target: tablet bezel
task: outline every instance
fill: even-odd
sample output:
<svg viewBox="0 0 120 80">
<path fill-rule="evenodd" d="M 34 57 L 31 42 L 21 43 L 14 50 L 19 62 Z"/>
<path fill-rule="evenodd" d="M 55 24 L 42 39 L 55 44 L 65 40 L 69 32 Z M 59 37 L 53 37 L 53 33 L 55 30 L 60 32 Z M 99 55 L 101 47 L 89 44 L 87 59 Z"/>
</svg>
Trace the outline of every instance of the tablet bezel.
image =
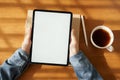
<svg viewBox="0 0 120 80">
<path fill-rule="evenodd" d="M 33 16 L 35 16 L 35 12 L 38 11 L 46 12 L 57 13 L 61 13 L 70 14 L 70 22 L 69 35 L 68 48 L 67 62 L 68 63 L 64 64 L 50 63 L 38 62 L 32 62 L 32 46 L 33 42 L 31 45 L 30 54 L 30 61 L 31 63 L 40 64 L 54 65 L 56 65 L 67 66 L 69 63 L 69 54 L 70 44 L 70 40 L 71 36 L 70 38 L 71 34 L 72 22 L 72 16 L 73 16 L 71 12 L 66 11 L 62 11 L 48 10 L 41 10 L 36 9 L 34 10 L 33 11 L 32 25 L 32 29 L 31 36 L 31 41 L 33 41 L 33 37 L 34 31 L 33 33 L 34 29 L 34 21 L 35 17 Z"/>
</svg>

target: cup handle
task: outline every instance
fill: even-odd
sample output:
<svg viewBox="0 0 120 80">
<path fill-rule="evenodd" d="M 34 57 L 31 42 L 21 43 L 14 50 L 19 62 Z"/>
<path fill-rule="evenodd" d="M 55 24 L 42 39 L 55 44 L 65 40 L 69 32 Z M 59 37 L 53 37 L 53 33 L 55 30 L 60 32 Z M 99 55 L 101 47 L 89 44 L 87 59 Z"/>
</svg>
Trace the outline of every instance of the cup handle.
<svg viewBox="0 0 120 80">
<path fill-rule="evenodd" d="M 115 49 L 114 48 L 113 46 L 109 46 L 108 48 L 107 46 L 107 50 L 110 52 L 111 52 Z"/>
</svg>

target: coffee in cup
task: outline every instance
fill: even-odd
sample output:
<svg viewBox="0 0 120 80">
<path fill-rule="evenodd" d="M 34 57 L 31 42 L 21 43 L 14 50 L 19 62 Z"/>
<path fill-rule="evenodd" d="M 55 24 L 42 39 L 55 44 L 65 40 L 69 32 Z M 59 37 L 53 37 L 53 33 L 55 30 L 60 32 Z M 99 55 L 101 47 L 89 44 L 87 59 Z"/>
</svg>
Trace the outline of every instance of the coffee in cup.
<svg viewBox="0 0 120 80">
<path fill-rule="evenodd" d="M 96 27 L 92 30 L 90 38 L 91 40 L 91 42 L 93 45 L 94 46 L 97 48 L 104 49 L 106 48 L 108 51 L 112 52 L 114 48 L 111 46 L 113 42 L 114 38 L 113 32 L 111 31 L 112 30 L 105 26 L 98 26 Z"/>
</svg>

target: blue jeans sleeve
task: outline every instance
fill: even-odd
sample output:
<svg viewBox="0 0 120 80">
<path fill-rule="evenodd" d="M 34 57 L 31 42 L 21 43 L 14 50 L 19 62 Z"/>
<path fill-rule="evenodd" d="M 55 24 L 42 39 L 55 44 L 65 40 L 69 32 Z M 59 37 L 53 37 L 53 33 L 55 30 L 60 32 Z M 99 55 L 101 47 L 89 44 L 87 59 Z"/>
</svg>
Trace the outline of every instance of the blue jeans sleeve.
<svg viewBox="0 0 120 80">
<path fill-rule="evenodd" d="M 70 62 L 73 67 L 76 74 L 79 80 L 103 80 L 101 76 L 100 75 L 89 61 L 85 55 L 84 56 L 83 52 L 79 52 L 79 53 L 75 55 L 70 58 Z"/>
<path fill-rule="evenodd" d="M 0 67 L 0 80 L 16 80 L 21 74 L 24 70 L 25 68 L 29 63 L 29 58 L 26 52 L 24 52 L 21 48 L 17 50 L 16 51 L 9 59 L 7 59 Z"/>
</svg>

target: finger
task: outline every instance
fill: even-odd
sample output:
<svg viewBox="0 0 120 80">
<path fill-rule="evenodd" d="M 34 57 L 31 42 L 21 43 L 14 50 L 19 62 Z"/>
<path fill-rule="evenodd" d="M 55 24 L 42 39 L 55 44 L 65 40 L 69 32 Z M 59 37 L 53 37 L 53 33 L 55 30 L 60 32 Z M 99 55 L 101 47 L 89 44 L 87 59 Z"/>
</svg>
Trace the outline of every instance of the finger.
<svg viewBox="0 0 120 80">
<path fill-rule="evenodd" d="M 32 28 L 30 27 L 26 27 L 26 33 L 25 31 L 26 35 L 25 33 L 26 36 L 25 36 L 29 41 L 31 38 Z"/>
<path fill-rule="evenodd" d="M 73 28 L 71 32 L 71 41 L 72 43 L 76 43 L 77 42 L 76 39 Z"/>
</svg>

